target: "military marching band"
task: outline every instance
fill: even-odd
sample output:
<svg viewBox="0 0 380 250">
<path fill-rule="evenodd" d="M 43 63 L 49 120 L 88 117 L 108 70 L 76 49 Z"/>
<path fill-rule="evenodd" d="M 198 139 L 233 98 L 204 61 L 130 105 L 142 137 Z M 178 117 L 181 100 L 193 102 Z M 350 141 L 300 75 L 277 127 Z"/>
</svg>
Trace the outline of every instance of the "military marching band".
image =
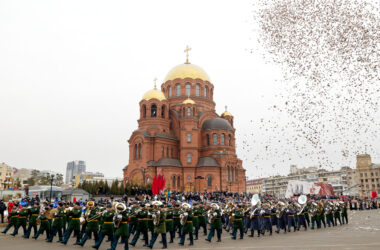
<svg viewBox="0 0 380 250">
<path fill-rule="evenodd" d="M 59 243 L 66 245 L 72 235 L 76 239 L 74 245 L 84 246 L 89 239 L 94 239 L 92 247 L 98 249 L 106 237 L 110 245 L 110 249 L 115 250 L 118 244 L 123 244 L 125 250 L 134 245 L 142 237 L 145 247 L 152 248 L 160 236 L 162 248 L 167 248 L 178 236 L 180 245 L 184 245 L 187 240 L 190 246 L 198 239 L 200 233 L 206 236 L 205 240 L 211 242 L 216 234 L 216 241 L 221 243 L 223 230 L 231 234 L 231 240 L 243 239 L 246 234 L 250 237 L 261 237 L 267 233 L 271 236 L 274 228 L 275 233 L 288 233 L 302 230 L 332 227 L 348 223 L 347 208 L 347 202 L 337 200 L 319 199 L 308 199 L 304 194 L 295 199 L 260 199 L 258 195 L 254 195 L 251 200 L 246 202 L 226 201 L 222 202 L 204 201 L 182 201 L 156 197 L 149 201 L 129 201 L 127 205 L 124 201 L 100 203 L 91 200 L 85 203 L 58 203 L 56 207 L 51 204 L 34 202 L 22 205 L 16 204 L 9 215 L 9 223 L 2 233 L 5 234 L 13 228 L 11 235 L 16 236 L 19 232 L 21 226 L 23 230 L 23 237 L 36 239 L 45 232 L 47 242 L 52 242 L 57 235 Z"/>
</svg>

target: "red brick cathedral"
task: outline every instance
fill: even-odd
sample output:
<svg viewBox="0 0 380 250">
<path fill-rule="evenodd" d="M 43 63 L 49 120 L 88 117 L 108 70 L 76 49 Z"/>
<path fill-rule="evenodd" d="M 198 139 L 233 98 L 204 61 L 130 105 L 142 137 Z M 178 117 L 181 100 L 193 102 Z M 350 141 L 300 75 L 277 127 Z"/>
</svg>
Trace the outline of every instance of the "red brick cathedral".
<svg viewBox="0 0 380 250">
<path fill-rule="evenodd" d="M 213 100 L 214 86 L 206 72 L 198 66 L 191 64 L 187 58 L 185 63 L 177 66 L 170 70 L 159 90 L 155 87 L 151 90 L 146 92 L 139 104 L 140 110 L 140 117 L 138 121 L 138 129 L 133 132 L 129 140 L 129 163 L 124 169 L 124 183 L 145 184 L 152 183 L 153 178 L 159 174 L 163 175 L 166 181 L 166 189 L 180 191 L 220 191 L 245 192 L 245 170 L 242 166 L 242 161 L 236 156 L 234 118 L 227 110 L 219 116 L 215 111 L 215 104 Z"/>
</svg>

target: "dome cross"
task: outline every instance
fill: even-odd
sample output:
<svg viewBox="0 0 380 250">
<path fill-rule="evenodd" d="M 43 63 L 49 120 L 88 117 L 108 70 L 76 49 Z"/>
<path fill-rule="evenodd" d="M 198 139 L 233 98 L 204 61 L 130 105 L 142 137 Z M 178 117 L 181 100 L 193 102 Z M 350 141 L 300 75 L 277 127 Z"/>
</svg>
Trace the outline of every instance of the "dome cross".
<svg viewBox="0 0 380 250">
<path fill-rule="evenodd" d="M 185 50 L 184 51 L 186 54 L 186 60 L 185 64 L 189 64 L 189 59 L 188 61 L 189 53 L 189 52 L 191 49 L 192 48 L 187 45 Z"/>
<path fill-rule="evenodd" d="M 156 88 L 156 84 L 157 78 L 156 77 L 153 79 L 154 83 L 154 89 L 158 89 Z"/>
</svg>

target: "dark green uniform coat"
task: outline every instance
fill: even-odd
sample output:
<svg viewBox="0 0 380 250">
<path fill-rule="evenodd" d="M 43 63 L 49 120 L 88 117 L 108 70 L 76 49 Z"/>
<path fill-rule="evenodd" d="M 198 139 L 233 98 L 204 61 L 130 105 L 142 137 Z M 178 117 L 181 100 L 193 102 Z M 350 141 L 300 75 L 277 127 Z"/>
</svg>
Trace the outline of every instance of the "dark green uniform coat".
<svg viewBox="0 0 380 250">
<path fill-rule="evenodd" d="M 184 234 L 188 233 L 193 232 L 193 215 L 192 211 L 187 211 L 188 215 L 185 225 L 183 225 L 182 231 Z"/>
<path fill-rule="evenodd" d="M 127 237 L 129 236 L 129 228 L 128 224 L 129 218 L 127 211 L 123 211 L 120 215 L 122 216 L 121 221 L 119 226 L 116 230 L 116 236 Z"/>
</svg>

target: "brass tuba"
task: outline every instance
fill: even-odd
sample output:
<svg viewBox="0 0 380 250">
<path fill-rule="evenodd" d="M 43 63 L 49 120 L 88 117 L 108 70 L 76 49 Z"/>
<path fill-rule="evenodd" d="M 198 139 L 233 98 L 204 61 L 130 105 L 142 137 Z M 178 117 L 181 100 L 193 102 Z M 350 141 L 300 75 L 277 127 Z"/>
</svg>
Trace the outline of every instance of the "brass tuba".
<svg viewBox="0 0 380 250">
<path fill-rule="evenodd" d="M 183 203 L 181 208 L 180 215 L 180 223 L 183 227 L 185 225 L 187 220 L 188 214 L 188 210 L 192 209 L 191 208 L 191 205 L 187 203 Z"/>
<path fill-rule="evenodd" d="M 159 225 L 160 220 L 161 212 L 158 208 L 152 215 L 153 223 L 155 226 Z M 162 204 L 162 202 L 160 201 L 155 201 L 151 204 L 157 206 L 161 206 Z"/>
<path fill-rule="evenodd" d="M 113 219 L 114 227 L 117 228 L 119 227 L 122 219 L 122 217 L 121 213 L 125 211 L 127 209 L 125 204 L 123 203 L 119 203 L 115 204 L 115 214 Z"/>
</svg>

